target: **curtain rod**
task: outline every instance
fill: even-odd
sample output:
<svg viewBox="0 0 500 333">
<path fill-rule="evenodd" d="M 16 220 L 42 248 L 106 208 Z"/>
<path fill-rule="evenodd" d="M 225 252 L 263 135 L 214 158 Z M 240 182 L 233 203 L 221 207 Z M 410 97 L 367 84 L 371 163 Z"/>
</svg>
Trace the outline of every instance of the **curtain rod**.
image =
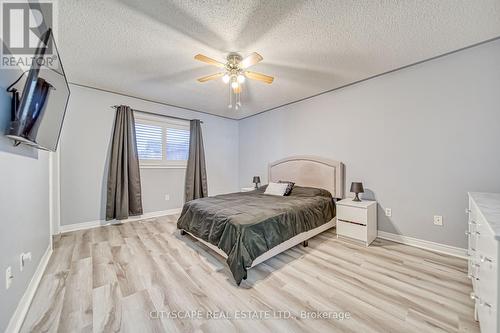
<svg viewBox="0 0 500 333">
<path fill-rule="evenodd" d="M 175 119 L 182 120 L 190 121 L 193 119 L 190 119 L 179 117 L 167 115 L 160 114 L 148 111 L 139 110 L 135 109 L 132 109 L 132 111 L 144 113 L 151 114 L 153 115 L 166 117 Z M 115 109 L 119 107 L 119 105 L 114 105 L 110 107 L 114 109 Z M 202 123 L 203 125 L 203 121 L 199 121 Z"/>
</svg>

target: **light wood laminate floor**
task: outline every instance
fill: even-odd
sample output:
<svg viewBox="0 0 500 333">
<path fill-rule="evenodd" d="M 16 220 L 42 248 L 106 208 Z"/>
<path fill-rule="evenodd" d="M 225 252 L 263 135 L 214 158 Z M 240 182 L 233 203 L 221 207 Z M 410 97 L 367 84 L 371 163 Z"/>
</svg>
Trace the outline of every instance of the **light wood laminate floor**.
<svg viewBox="0 0 500 333">
<path fill-rule="evenodd" d="M 188 236 L 180 236 L 175 225 L 177 215 L 62 234 L 55 243 L 54 251 L 22 328 L 24 332 L 275 332 L 479 332 L 478 324 L 473 320 L 473 304 L 469 297 L 471 286 L 466 276 L 466 261 L 464 260 L 378 239 L 368 247 L 334 237 L 334 229 L 310 239 L 308 248 L 297 246 L 251 269 L 247 280 L 237 287 L 223 259 L 199 242 Z M 341 320 L 333 318 L 341 312 L 349 312 L 352 318 Z M 244 316 L 271 318 L 261 320 L 240 318 Z M 315 319 L 303 317 L 319 315 L 331 318 Z M 174 320 L 167 317 L 176 315 L 184 318 Z"/>
</svg>

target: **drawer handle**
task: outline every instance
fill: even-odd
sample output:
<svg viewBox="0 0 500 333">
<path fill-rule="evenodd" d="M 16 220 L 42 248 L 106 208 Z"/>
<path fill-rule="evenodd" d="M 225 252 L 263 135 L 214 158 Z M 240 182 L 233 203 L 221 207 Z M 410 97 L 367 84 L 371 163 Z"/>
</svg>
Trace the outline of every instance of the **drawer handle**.
<svg viewBox="0 0 500 333">
<path fill-rule="evenodd" d="M 484 306 L 490 308 L 492 307 L 491 304 L 488 303 L 481 300 L 480 300 L 479 304 L 480 306 Z"/>
<path fill-rule="evenodd" d="M 475 256 L 475 253 L 472 253 L 468 251 L 467 250 L 466 255 L 469 257 Z M 475 248 L 471 248 L 470 249 L 472 252 L 476 252 L 476 249 Z"/>
<path fill-rule="evenodd" d="M 471 220 L 467 223 L 470 225 L 478 225 L 480 224 L 475 221 L 475 220 Z"/>
<path fill-rule="evenodd" d="M 465 235 L 470 236 L 471 234 L 471 232 L 469 231 L 465 231 Z"/>
<path fill-rule="evenodd" d="M 471 259 L 470 260 L 470 266 L 474 268 L 480 268 L 481 265 L 475 261 Z"/>
<path fill-rule="evenodd" d="M 471 274 L 469 275 L 468 276 L 469 279 L 473 279 L 477 281 L 481 280 L 480 279 L 480 278 L 475 276 Z"/>
<path fill-rule="evenodd" d="M 465 214 L 467 214 L 471 213 L 471 209 L 467 208 L 465 210 Z"/>
<path fill-rule="evenodd" d="M 481 298 L 473 293 L 475 292 L 471 292 L 470 296 L 472 300 L 477 300 L 480 306 L 484 306 L 490 308 L 492 308 L 491 304 L 488 303 L 480 299 Z"/>
<path fill-rule="evenodd" d="M 480 256 L 480 259 L 481 263 L 488 262 L 492 263 L 493 262 L 492 259 L 489 258 L 485 256 Z"/>
<path fill-rule="evenodd" d="M 361 226 L 365 226 L 367 225 L 358 222 L 350 221 L 342 219 L 339 219 L 339 221 L 347 223 L 356 225 Z"/>
</svg>

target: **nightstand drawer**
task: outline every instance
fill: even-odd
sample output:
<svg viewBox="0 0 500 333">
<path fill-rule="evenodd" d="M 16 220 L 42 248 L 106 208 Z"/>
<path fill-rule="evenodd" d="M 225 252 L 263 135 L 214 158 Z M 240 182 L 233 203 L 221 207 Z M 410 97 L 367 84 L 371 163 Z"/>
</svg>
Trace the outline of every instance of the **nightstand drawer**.
<svg viewBox="0 0 500 333">
<path fill-rule="evenodd" d="M 359 240 L 366 242 L 367 240 L 367 228 L 365 225 L 361 225 L 353 223 L 345 222 L 341 220 L 337 219 L 337 235 L 342 236 L 344 236 Z"/>
<path fill-rule="evenodd" d="M 344 205 L 337 205 L 337 219 L 342 220 L 350 222 L 354 222 L 360 224 L 366 225 L 367 223 L 367 209 L 366 209 L 355 207 Z"/>
</svg>

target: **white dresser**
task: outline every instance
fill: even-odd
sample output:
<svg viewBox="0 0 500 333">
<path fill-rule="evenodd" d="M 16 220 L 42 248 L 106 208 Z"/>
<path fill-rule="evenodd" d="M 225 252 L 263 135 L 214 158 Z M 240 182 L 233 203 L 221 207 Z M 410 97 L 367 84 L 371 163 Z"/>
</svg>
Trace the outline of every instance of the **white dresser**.
<svg viewBox="0 0 500 333">
<path fill-rule="evenodd" d="M 468 237 L 469 275 L 472 281 L 473 289 L 471 296 L 475 301 L 476 307 L 476 319 L 479 320 L 481 333 L 500 332 L 500 318 L 498 310 L 499 300 L 499 281 L 498 266 L 500 234 L 500 194 L 471 192 L 469 195 L 469 209 L 467 210 L 469 214 L 468 229 L 466 233 Z"/>
</svg>

